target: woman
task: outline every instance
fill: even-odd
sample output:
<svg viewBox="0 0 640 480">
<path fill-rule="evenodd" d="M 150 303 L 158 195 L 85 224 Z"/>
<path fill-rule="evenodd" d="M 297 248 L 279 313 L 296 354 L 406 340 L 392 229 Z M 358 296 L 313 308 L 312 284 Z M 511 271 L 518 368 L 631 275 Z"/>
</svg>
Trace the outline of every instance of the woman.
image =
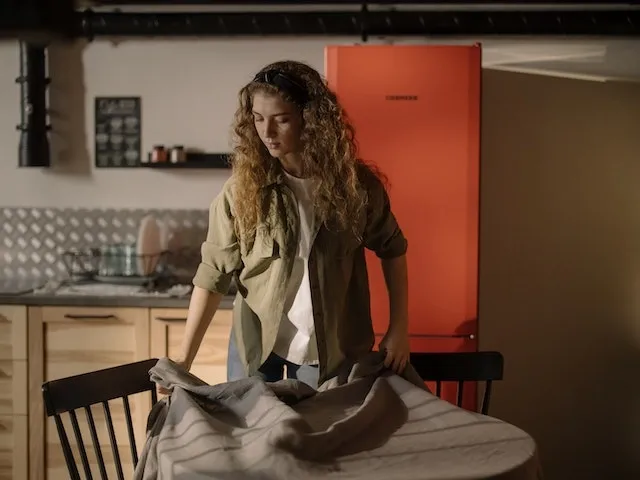
<svg viewBox="0 0 640 480">
<path fill-rule="evenodd" d="M 409 357 L 407 303 L 407 270 L 405 254 L 408 245 L 391 211 L 388 196 L 378 174 L 356 157 L 354 134 L 339 103 L 318 72 L 301 62 L 283 61 L 266 66 L 240 92 L 234 127 L 233 173 L 211 205 L 207 239 L 202 246 L 202 261 L 196 273 L 179 363 L 189 369 L 215 311 L 234 277 L 238 286 L 228 363 L 228 380 L 259 374 L 267 381 L 276 381 L 284 377 L 300 379 L 314 387 L 334 375 L 344 360 L 353 360 L 371 351 L 374 345 L 364 247 L 375 251 L 382 263 L 390 301 L 390 323 L 380 347 L 386 352 L 385 364 L 398 372 L 404 369 Z"/>
</svg>

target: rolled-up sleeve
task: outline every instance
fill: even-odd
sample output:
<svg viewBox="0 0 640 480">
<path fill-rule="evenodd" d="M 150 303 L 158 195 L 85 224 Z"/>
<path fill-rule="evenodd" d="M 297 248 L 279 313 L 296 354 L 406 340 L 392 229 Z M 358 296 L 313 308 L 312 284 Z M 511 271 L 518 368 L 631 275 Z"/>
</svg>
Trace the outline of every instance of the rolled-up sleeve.
<svg viewBox="0 0 640 480">
<path fill-rule="evenodd" d="M 391 204 L 387 191 L 379 178 L 370 171 L 365 174 L 365 182 L 368 197 L 367 208 L 367 221 L 364 238 L 365 247 L 375 252 L 380 259 L 388 259 L 403 256 L 407 252 L 408 243 L 391 209 Z"/>
<path fill-rule="evenodd" d="M 233 201 L 231 183 L 229 179 L 220 193 L 210 205 L 208 231 L 207 236 L 201 247 L 201 260 L 193 280 L 194 285 L 210 291 L 224 294 L 228 292 L 234 273 L 241 269 L 242 263 L 239 243 L 235 232 L 233 212 Z"/>
</svg>

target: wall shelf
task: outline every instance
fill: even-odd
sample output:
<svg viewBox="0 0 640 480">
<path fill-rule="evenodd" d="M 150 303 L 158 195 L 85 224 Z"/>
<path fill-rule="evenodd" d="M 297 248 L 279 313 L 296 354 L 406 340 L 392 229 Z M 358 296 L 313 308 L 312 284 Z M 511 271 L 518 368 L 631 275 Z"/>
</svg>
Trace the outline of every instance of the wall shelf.
<svg viewBox="0 0 640 480">
<path fill-rule="evenodd" d="M 186 161 L 179 163 L 172 163 L 168 161 L 157 163 L 153 163 L 149 162 L 140 164 L 141 168 L 169 170 L 174 169 L 230 169 L 229 159 L 230 155 L 229 153 L 202 153 L 188 152 L 186 155 Z"/>
</svg>

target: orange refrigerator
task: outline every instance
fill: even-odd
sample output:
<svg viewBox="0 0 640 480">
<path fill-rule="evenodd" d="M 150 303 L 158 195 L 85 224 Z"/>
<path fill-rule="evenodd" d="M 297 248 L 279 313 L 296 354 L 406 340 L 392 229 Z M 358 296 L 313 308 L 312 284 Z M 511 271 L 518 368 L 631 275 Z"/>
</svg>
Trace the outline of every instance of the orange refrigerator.
<svg viewBox="0 0 640 480">
<path fill-rule="evenodd" d="M 476 351 L 478 335 L 478 257 L 481 78 L 481 46 L 385 45 L 326 46 L 325 53 L 325 74 L 331 89 L 335 91 L 354 126 L 361 158 L 376 164 L 388 176 L 391 205 L 408 240 L 409 296 L 410 333 L 412 352 Z M 371 252 L 366 252 L 371 288 L 374 327 L 380 341 L 388 324 L 388 301 L 380 263 Z M 476 388 L 465 388 L 464 408 L 476 409 Z M 443 397 L 455 402 L 456 385 L 443 385 Z"/>
</svg>

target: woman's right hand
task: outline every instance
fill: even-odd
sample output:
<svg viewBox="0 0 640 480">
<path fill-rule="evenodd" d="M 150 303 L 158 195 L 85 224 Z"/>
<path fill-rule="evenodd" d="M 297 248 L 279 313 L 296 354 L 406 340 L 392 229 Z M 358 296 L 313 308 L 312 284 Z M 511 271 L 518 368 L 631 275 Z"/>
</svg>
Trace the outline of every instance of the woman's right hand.
<svg viewBox="0 0 640 480">
<path fill-rule="evenodd" d="M 176 359 L 170 359 L 175 363 L 182 367 L 187 372 L 190 370 L 192 361 L 196 354 L 204 337 L 204 335 L 224 295 L 221 293 L 216 293 L 209 291 L 195 285 L 191 296 L 183 338 Z M 156 390 L 159 395 L 169 395 L 172 390 L 161 387 L 157 385 Z M 188 361 L 183 359 L 191 359 Z"/>
<path fill-rule="evenodd" d="M 164 396 L 169 395 L 171 394 L 171 390 L 163 387 L 157 384 L 156 385 L 156 391 L 159 396 Z M 187 361 L 182 360 L 173 360 L 173 361 L 188 372 L 190 370 L 190 366 Z"/>
<path fill-rule="evenodd" d="M 158 396 L 163 396 L 170 395 L 171 391 L 172 390 L 169 390 L 156 384 L 156 391 Z"/>
</svg>

